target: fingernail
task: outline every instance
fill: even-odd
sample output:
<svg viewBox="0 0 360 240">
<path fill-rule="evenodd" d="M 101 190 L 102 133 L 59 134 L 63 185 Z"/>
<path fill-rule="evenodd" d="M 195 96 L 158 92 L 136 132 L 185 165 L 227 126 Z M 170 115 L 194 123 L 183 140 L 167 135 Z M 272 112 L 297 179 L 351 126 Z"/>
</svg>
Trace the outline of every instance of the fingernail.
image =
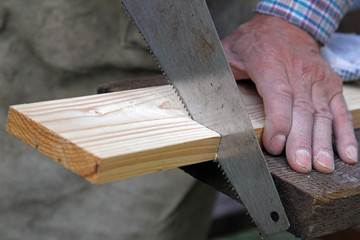
<svg viewBox="0 0 360 240">
<path fill-rule="evenodd" d="M 334 161 L 332 156 L 329 152 L 322 150 L 321 150 L 316 154 L 315 159 L 315 161 L 320 165 L 323 167 L 328 169 L 332 171 L 334 170 Z"/>
<path fill-rule="evenodd" d="M 311 155 L 307 150 L 301 149 L 299 150 L 297 150 L 295 154 L 294 160 L 297 165 L 306 170 L 310 171 L 312 167 L 311 156 Z"/>
<path fill-rule="evenodd" d="M 349 160 L 350 160 L 355 163 L 359 162 L 358 161 L 358 150 L 357 148 L 353 146 L 350 146 L 346 148 L 346 154 Z"/>
<path fill-rule="evenodd" d="M 272 153 L 272 154 L 277 155 L 281 154 L 284 148 L 286 141 L 286 137 L 283 135 L 276 135 L 276 136 L 272 138 L 270 146 Z"/>
</svg>

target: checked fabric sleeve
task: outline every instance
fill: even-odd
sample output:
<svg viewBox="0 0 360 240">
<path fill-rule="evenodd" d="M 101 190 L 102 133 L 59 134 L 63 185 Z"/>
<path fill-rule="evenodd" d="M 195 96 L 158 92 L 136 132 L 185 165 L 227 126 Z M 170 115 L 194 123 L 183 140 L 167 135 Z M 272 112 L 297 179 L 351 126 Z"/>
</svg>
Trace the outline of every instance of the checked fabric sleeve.
<svg viewBox="0 0 360 240">
<path fill-rule="evenodd" d="M 326 44 L 333 32 L 337 29 L 340 22 L 343 17 L 354 1 L 355 0 L 317 0 L 319 1 L 311 0 L 259 0 L 256 11 L 260 13 L 274 15 L 282 18 L 294 24 L 299 26 L 315 37 L 320 43 Z"/>
</svg>

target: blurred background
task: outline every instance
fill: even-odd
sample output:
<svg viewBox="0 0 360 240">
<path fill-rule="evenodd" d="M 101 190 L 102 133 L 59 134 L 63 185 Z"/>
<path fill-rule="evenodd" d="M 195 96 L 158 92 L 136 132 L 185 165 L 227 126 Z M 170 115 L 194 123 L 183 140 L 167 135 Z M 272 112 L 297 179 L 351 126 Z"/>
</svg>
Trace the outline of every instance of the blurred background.
<svg viewBox="0 0 360 240">
<path fill-rule="evenodd" d="M 6 124 L 7 112 L 10 105 L 92 94 L 96 92 L 97 87 L 103 83 L 158 74 L 158 70 L 147 50 L 144 43 L 135 26 L 131 24 L 119 0 L 0 0 L 0 240 L 25 239 L 30 240 L 55 239 L 117 239 L 117 233 L 122 230 L 119 224 L 121 217 L 118 212 L 119 198 L 123 185 L 134 180 L 129 180 L 94 186 L 6 133 Z M 250 18 L 257 1 L 225 0 L 227 1 L 207 1 L 219 32 L 220 36 L 226 36 L 241 23 Z M 235 213 L 244 213 L 241 208 L 222 195 L 214 213 L 213 219 Z M 229 222 L 222 227 L 228 227 Z"/>
<path fill-rule="evenodd" d="M 5 129 L 8 109 L 10 105 L 77 96 L 95 94 L 97 87 L 103 83 L 157 74 L 159 70 L 155 64 L 135 26 L 131 24 L 119 0 L 0 0 L 0 240 L 17 239 L 41 240 L 46 239 L 118 239 L 117 234 L 121 229 L 121 216 L 118 208 L 123 186 L 136 180 L 128 180 L 97 186 L 92 185 L 8 134 Z M 226 0 L 209 2 L 221 35 L 227 35 L 242 22 L 251 16 L 256 1 L 248 1 L 249 5 L 243 8 L 245 1 Z"/>
</svg>

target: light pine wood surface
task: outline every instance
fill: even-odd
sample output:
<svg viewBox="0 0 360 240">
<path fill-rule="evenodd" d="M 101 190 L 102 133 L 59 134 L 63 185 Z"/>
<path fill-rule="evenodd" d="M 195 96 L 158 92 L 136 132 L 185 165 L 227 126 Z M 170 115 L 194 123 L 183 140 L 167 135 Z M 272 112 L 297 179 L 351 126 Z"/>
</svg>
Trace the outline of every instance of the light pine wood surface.
<svg viewBox="0 0 360 240">
<path fill-rule="evenodd" d="M 220 138 L 219 134 L 205 127 L 190 119 L 171 86 L 165 85 L 82 97 L 11 106 L 9 112 L 7 127 L 7 131 L 44 154 L 93 183 L 102 183 L 124 178 L 215 159 Z M 264 124 L 263 104 L 254 87 L 250 82 L 244 81 L 238 85 L 252 122 L 256 134 L 260 142 Z M 354 127 L 360 127 L 360 87 L 356 85 L 344 86 L 344 93 L 349 107 L 354 117 Z"/>
<path fill-rule="evenodd" d="M 216 132 L 212 131 L 190 119 L 171 86 L 168 85 L 113 93 L 58 100 L 13 106 L 10 108 L 7 127 L 8 132 L 14 135 L 29 145 L 73 171 L 94 183 L 101 183 L 147 173 L 214 159 L 216 155 L 220 137 Z"/>
</svg>

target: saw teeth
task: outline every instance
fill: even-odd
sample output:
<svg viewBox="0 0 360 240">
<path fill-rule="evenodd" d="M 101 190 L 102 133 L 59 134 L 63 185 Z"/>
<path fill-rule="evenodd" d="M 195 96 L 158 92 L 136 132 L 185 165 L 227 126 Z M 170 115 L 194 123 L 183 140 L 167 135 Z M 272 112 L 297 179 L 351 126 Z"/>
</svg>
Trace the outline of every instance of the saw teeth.
<svg viewBox="0 0 360 240">
<path fill-rule="evenodd" d="M 228 185 L 231 186 L 231 191 L 233 195 L 234 196 L 240 201 L 238 202 L 242 202 L 240 197 L 239 195 L 233 186 L 226 174 L 222 167 L 222 165 L 217 160 L 217 159 L 216 157 L 213 161 L 217 163 L 217 167 L 220 169 L 221 173 L 223 176 Z M 248 211 L 247 212 L 248 214 Z"/>
<path fill-rule="evenodd" d="M 172 82 L 169 79 L 165 71 L 156 57 L 153 53 L 152 49 L 151 48 L 146 40 L 144 36 L 138 28 L 138 31 L 144 40 L 146 45 L 149 52 L 152 56 L 159 69 L 160 69 L 162 73 L 165 77 L 169 84 L 171 85 L 175 92 L 180 102 L 181 102 L 189 117 L 193 119 L 192 114 L 191 116 L 190 112 L 187 107 L 180 95 L 179 92 Z M 132 23 L 136 25 L 136 24 L 131 15 L 126 8 L 126 7 L 123 1 L 121 0 L 122 5 L 126 13 L 130 18 Z"/>
</svg>

